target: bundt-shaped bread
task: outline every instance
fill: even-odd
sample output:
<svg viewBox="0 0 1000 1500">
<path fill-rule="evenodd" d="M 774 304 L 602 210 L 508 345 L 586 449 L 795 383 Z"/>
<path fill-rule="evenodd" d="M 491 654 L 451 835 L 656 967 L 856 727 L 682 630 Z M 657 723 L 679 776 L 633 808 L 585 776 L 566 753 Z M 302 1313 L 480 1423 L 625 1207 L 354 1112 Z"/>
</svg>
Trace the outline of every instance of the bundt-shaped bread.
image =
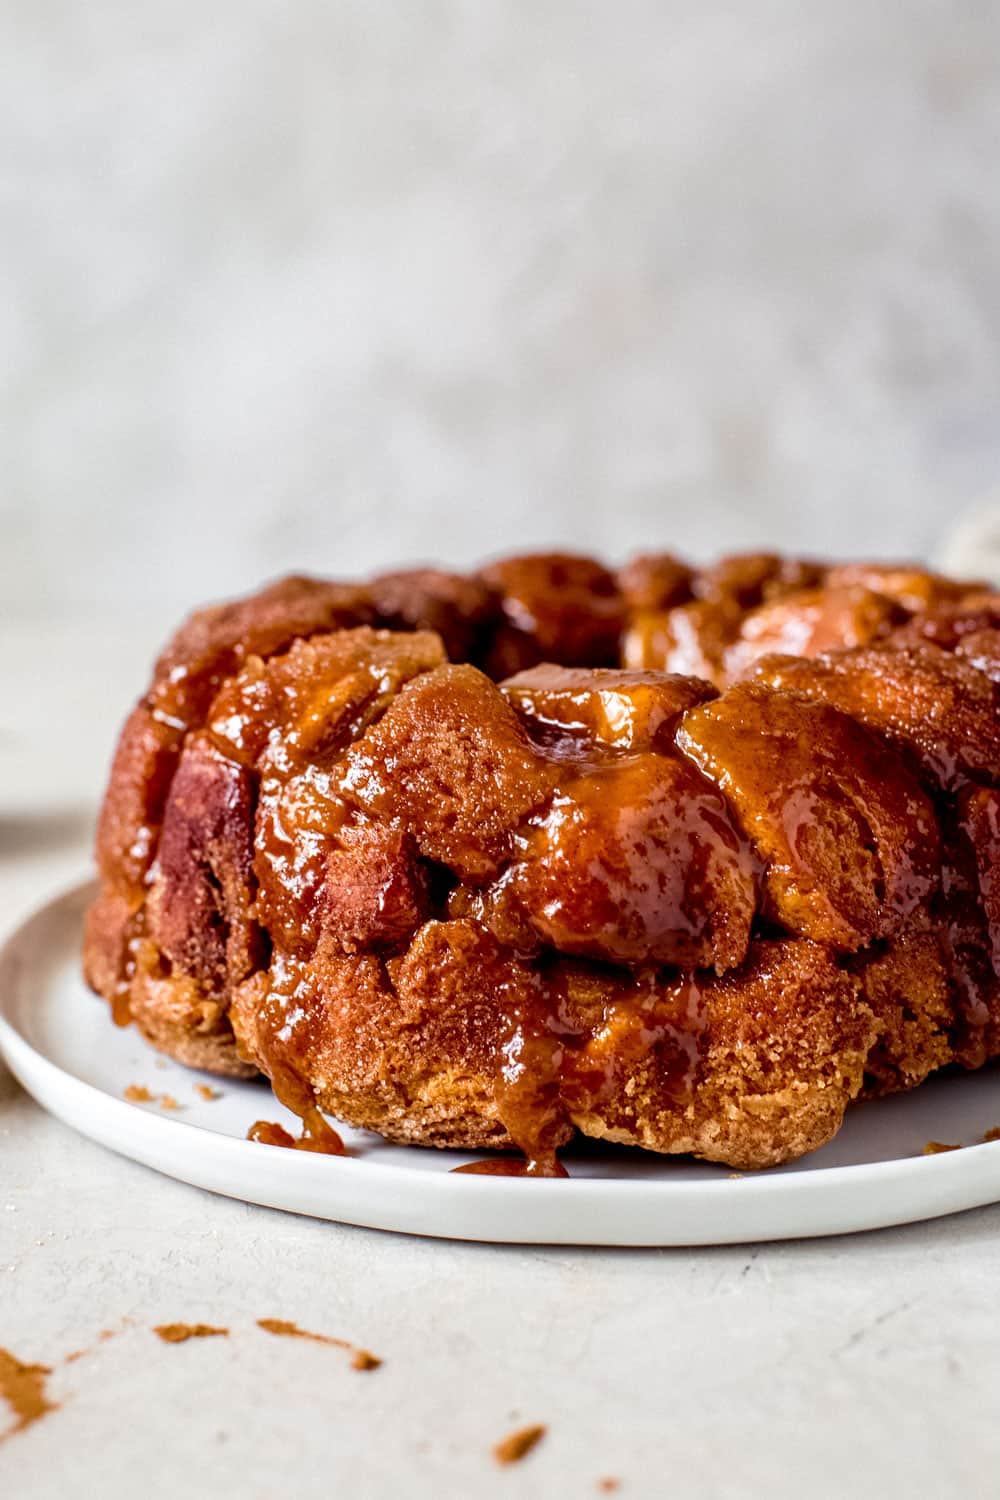
<svg viewBox="0 0 1000 1500">
<path fill-rule="evenodd" d="M 363 587 L 292 577 L 248 599 L 196 613 L 171 641 L 121 735 L 97 832 L 100 892 L 89 914 L 84 959 L 88 983 L 157 1047 L 186 1063 L 236 1077 L 263 1071 L 316 1143 L 318 1108 L 397 1141 L 459 1147 L 518 1147 L 540 1173 L 557 1170 L 554 1152 L 575 1133 L 752 1168 L 788 1161 L 828 1141 L 856 1096 L 913 1087 L 948 1062 L 975 1068 L 1000 1051 L 1000 596 L 911 568 L 735 556 L 698 571 L 667 555 L 638 558 L 615 574 L 588 558 L 542 554 L 499 562 L 470 578 L 430 569 L 388 574 Z"/>
</svg>

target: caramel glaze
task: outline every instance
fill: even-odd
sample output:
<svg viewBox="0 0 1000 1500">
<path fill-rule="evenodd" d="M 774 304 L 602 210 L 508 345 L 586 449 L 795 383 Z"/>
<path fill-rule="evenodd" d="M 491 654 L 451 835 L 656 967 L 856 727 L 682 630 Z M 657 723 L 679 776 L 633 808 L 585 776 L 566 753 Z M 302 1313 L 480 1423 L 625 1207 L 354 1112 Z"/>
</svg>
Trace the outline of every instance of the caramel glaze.
<svg viewBox="0 0 1000 1500">
<path fill-rule="evenodd" d="M 297 1139 L 279 1124 L 260 1120 L 254 1123 L 247 1132 L 247 1139 L 254 1142 L 284 1148 L 295 1149 L 330 1155 L 345 1155 L 345 1146 L 338 1132 L 331 1126 L 314 1105 L 306 1109 L 303 1115 L 303 1129 L 301 1137 Z"/>
<path fill-rule="evenodd" d="M 316 1103 L 315 1093 L 301 1077 L 281 1061 L 269 1055 L 268 1075 L 275 1094 L 279 1101 L 302 1120 L 302 1134 L 297 1140 L 279 1124 L 257 1121 L 248 1132 L 247 1138 L 258 1143 L 337 1156 L 346 1155 L 346 1148 L 340 1135 L 325 1118 Z"/>
<path fill-rule="evenodd" d="M 519 1178 L 565 1176 L 569 1175 L 557 1158 L 541 1163 L 543 1170 L 538 1170 L 539 1164 L 522 1157 L 496 1156 L 467 1163 L 451 1169 L 452 1174 L 495 1176 Z"/>
<path fill-rule="evenodd" d="M 524 1176 L 564 1176 L 555 1151 L 569 1133 L 570 1114 L 592 1111 L 623 1086 L 629 1069 L 654 1055 L 664 1096 L 683 1101 L 697 1074 L 703 1018 L 699 982 L 646 962 L 627 967 L 606 960 L 644 952 L 729 967 L 741 960 L 749 940 L 758 873 L 753 855 L 711 784 L 678 756 L 602 745 L 548 725 L 536 739 L 525 736 L 518 752 L 541 766 L 537 781 L 548 802 L 511 833 L 508 860 L 488 885 L 438 883 L 445 894 L 440 915 L 476 921 L 510 954 L 517 982 L 500 980 L 495 990 L 495 1104 L 508 1137 L 525 1153 Z M 280 778 L 271 760 L 269 798 L 258 819 L 259 864 L 269 881 L 279 865 L 283 923 L 292 928 L 292 910 L 304 911 L 294 936 L 308 966 L 308 933 L 332 917 L 322 898 L 322 873 L 331 841 L 349 839 L 371 859 L 370 824 L 363 811 L 350 808 L 342 767 L 300 770 L 284 756 Z M 310 1004 L 297 964 L 275 959 L 267 988 L 256 1001 L 256 1058 L 268 1073 L 278 1098 L 307 1123 L 304 1139 L 296 1143 L 283 1128 L 258 1121 L 250 1139 L 287 1147 L 330 1150 L 328 1128 L 317 1133 L 315 1099 L 293 1064 L 300 1032 L 308 1037 Z M 571 845 L 561 886 L 538 885 L 539 872 L 549 870 L 565 838 Z M 541 935 L 555 927 L 563 950 L 598 957 L 599 967 L 559 960 Z M 423 907 L 412 921 L 434 916 L 432 877 L 422 881 Z M 588 841 L 594 852 L 581 885 L 572 883 Z M 391 880 L 377 890 L 377 908 L 385 915 Z M 729 891 L 728 909 L 714 899 L 720 885 Z M 382 969 L 382 982 L 391 988 L 391 961 Z M 366 797 L 382 796 L 368 778 Z M 552 807 L 561 815 L 553 828 Z"/>
<path fill-rule="evenodd" d="M 498 1113 L 511 1139 L 525 1153 L 523 1172 L 503 1171 L 500 1175 L 563 1177 L 568 1175 L 555 1154 L 570 1116 L 591 1114 L 622 1090 L 631 1070 L 655 1055 L 663 1095 L 680 1103 L 690 1097 L 701 1058 L 702 1015 L 699 986 L 691 976 L 671 985 L 662 973 L 649 967 L 636 976 L 622 973 L 608 995 L 606 973 L 599 997 L 588 992 L 588 975 L 583 965 L 575 969 L 539 968 L 539 989 L 506 1016 L 494 1090 Z M 487 1163 L 475 1163 L 458 1171 L 492 1173 Z"/>
<path fill-rule="evenodd" d="M 969 659 L 944 650 L 963 636 L 955 621 L 972 589 L 908 569 L 832 569 L 765 556 L 730 560 L 697 574 L 668 558 L 644 560 L 617 576 L 577 558 L 513 559 L 454 589 L 444 574 L 393 575 L 380 594 L 299 580 L 194 618 L 161 658 L 150 694 L 126 726 L 98 840 L 104 890 L 88 944 L 88 977 L 127 1022 L 138 959 L 151 946 L 168 982 L 198 986 L 223 1014 L 240 986 L 254 985 L 255 1033 L 246 1060 L 267 1072 L 279 1099 L 303 1120 L 303 1139 L 258 1121 L 252 1140 L 340 1155 L 344 1144 L 320 1112 L 299 1038 L 309 1024 L 299 970 L 356 963 L 397 1008 L 411 1003 L 401 977 L 414 938 L 436 922 L 478 931 L 496 956 L 482 984 L 495 1067 L 494 1105 L 507 1139 L 524 1151 L 523 1176 L 560 1174 L 556 1153 L 578 1118 L 603 1107 L 640 1067 L 655 1067 L 660 1095 L 681 1105 L 691 1098 L 704 1057 L 705 993 L 716 977 L 740 969 L 757 938 L 784 935 L 821 944 L 844 966 L 909 929 L 939 924 L 968 1035 L 955 1054 L 971 1066 L 997 1048 L 988 996 L 1000 971 L 1000 901 L 993 884 L 999 822 L 990 779 L 1000 773 L 999 687 Z M 201 814 L 173 839 L 190 871 L 170 885 L 159 830 L 180 818 L 169 797 L 182 746 Z M 498 690 L 470 666 L 449 666 L 427 623 L 499 675 L 549 657 L 565 664 L 521 670 Z M 406 637 L 368 628 L 383 598 L 386 618 L 415 630 Z M 456 1170 L 515 1174 L 505 1158 Z M 668 673 L 695 660 L 716 683 Z M 612 668 L 622 629 L 625 658 L 651 671 Z M 736 669 L 757 679 L 719 694 Z M 976 595 L 977 623 L 1000 614 Z M 818 659 L 763 654 L 790 646 Z M 609 663 L 604 671 L 577 671 L 576 662 Z M 947 628 L 929 625 L 935 610 L 948 612 Z M 825 652 L 838 639 L 855 649 Z"/>
</svg>

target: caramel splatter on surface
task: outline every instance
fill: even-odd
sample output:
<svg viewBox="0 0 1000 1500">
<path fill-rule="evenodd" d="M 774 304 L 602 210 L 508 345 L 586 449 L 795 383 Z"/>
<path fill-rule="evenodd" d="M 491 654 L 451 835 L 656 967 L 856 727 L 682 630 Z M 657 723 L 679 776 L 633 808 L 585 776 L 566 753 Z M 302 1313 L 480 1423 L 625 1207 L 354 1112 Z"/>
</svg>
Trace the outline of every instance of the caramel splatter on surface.
<svg viewBox="0 0 1000 1500">
<path fill-rule="evenodd" d="M 173 1096 L 166 1093 L 160 1096 L 159 1103 L 161 1108 L 170 1111 L 175 1111 L 181 1108 L 179 1101 Z"/>
<path fill-rule="evenodd" d="M 354 1348 L 351 1360 L 351 1367 L 356 1370 L 367 1371 L 380 1367 L 382 1360 L 364 1348 Z"/>
<path fill-rule="evenodd" d="M 106 1328 L 101 1330 L 97 1337 L 97 1343 L 102 1344 L 116 1337 L 132 1324 L 133 1320 L 125 1317 L 118 1328 Z M 80 1348 L 65 1356 L 62 1362 L 66 1364 L 71 1364 L 88 1357 L 92 1354 L 93 1350 L 86 1348 Z"/>
<path fill-rule="evenodd" d="M 222 1097 L 222 1091 L 203 1083 L 194 1085 L 194 1092 L 202 1099 L 209 1102 L 216 1100 Z"/>
<path fill-rule="evenodd" d="M 982 1138 L 983 1142 L 990 1142 L 1000 1140 L 1000 1127 L 992 1127 L 985 1132 Z"/>
<path fill-rule="evenodd" d="M 382 1364 L 382 1360 L 367 1350 L 354 1345 L 348 1341 L 332 1336 L 317 1333 L 302 1329 L 292 1321 L 273 1318 L 257 1319 L 258 1328 L 275 1335 L 304 1339 L 343 1349 L 351 1353 L 351 1368 L 361 1371 L 369 1371 L 377 1368 Z"/>
<path fill-rule="evenodd" d="M 621 1481 L 616 1477 L 609 1476 L 601 1478 L 598 1482 L 597 1487 L 601 1492 L 608 1493 L 614 1492 L 620 1489 L 621 1485 Z"/>
<path fill-rule="evenodd" d="M 961 1144 L 951 1144 L 932 1140 L 927 1142 L 923 1148 L 923 1155 L 931 1155 L 944 1153 L 961 1149 Z"/>
<path fill-rule="evenodd" d="M 186 1323 L 171 1323 L 154 1326 L 153 1330 L 165 1343 L 181 1343 L 193 1338 L 200 1338 L 220 1336 L 228 1336 L 229 1329 L 201 1323 L 190 1324 Z"/>
<path fill-rule="evenodd" d="M 47 1414 L 58 1409 L 58 1404 L 49 1399 L 46 1392 L 46 1379 L 52 1372 L 50 1367 L 38 1364 L 26 1364 L 8 1351 L 0 1347 L 0 1394 L 10 1407 L 16 1419 L 14 1425 L 6 1432 L 0 1435 L 0 1443 L 17 1433 L 24 1430 Z"/>
<path fill-rule="evenodd" d="M 495 1445 L 493 1452 L 497 1462 L 504 1465 L 518 1462 L 525 1458 L 536 1446 L 546 1434 L 547 1426 L 540 1424 L 534 1424 L 514 1431 Z"/>
</svg>

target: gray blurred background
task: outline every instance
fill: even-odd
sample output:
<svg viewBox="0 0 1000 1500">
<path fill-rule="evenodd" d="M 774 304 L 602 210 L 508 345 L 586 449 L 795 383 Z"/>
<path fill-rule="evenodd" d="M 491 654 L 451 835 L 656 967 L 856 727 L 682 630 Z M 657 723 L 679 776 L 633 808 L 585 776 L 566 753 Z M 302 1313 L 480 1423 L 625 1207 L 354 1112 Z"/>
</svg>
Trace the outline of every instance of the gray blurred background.
<svg viewBox="0 0 1000 1500">
<path fill-rule="evenodd" d="M 290 567 L 348 574 L 415 557 L 458 561 L 558 541 L 620 557 L 635 547 L 670 546 L 697 555 L 760 543 L 844 553 L 933 554 L 954 518 L 1000 485 L 1000 4 L 982 0 L 894 0 L 837 6 L 815 0 L 601 0 L 429 0 L 407 5 L 365 0 L 169 0 L 8 0 L 0 40 L 2 451 L 0 594 L 7 617 L 127 617 L 145 650 L 179 609 Z"/>
</svg>

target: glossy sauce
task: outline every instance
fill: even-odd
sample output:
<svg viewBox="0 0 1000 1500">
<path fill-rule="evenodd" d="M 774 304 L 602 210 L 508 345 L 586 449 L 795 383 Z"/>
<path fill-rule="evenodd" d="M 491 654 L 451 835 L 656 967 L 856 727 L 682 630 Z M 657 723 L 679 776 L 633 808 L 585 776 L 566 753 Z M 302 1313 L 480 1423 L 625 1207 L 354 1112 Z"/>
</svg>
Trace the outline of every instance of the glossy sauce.
<svg viewBox="0 0 1000 1500">
<path fill-rule="evenodd" d="M 130 916 L 122 935 L 123 951 L 120 961 L 118 978 L 111 998 L 111 1012 L 114 1025 L 124 1028 L 132 1022 L 131 998 L 130 993 L 135 973 L 139 948 L 145 937 L 145 907 Z"/>
<path fill-rule="evenodd" d="M 132 1019 L 130 996 L 128 982 L 121 982 L 116 987 L 111 999 L 111 1013 L 114 1024 L 119 1027 L 124 1028 L 130 1024 Z"/>
<path fill-rule="evenodd" d="M 257 1120 L 248 1133 L 248 1139 L 264 1144 L 338 1156 L 347 1154 L 343 1140 L 318 1107 L 315 1092 L 305 1078 L 285 1060 L 284 1049 L 302 1012 L 296 1007 L 294 991 L 287 995 L 279 986 L 282 976 L 295 966 L 276 962 L 272 974 L 272 981 L 261 994 L 257 1045 L 259 1054 L 256 1060 L 268 1075 L 276 1099 L 302 1121 L 302 1133 L 297 1141 L 281 1125 Z"/>
<path fill-rule="evenodd" d="M 556 969 L 545 976 L 533 1002 L 522 1000 L 508 1019 L 508 1036 L 500 1050 L 495 1096 L 499 1117 L 525 1159 L 503 1157 L 478 1161 L 454 1170 L 470 1175 L 561 1177 L 569 1175 L 556 1156 L 559 1147 L 574 1130 L 574 1121 L 591 1114 L 619 1110 L 628 1118 L 627 1082 L 645 1069 L 654 1075 L 659 1094 L 681 1105 L 692 1096 L 701 1062 L 706 1011 L 701 986 L 693 976 L 668 983 L 656 969 L 634 976 L 622 974 L 616 993 L 604 991 L 598 999 L 577 992 L 578 972 Z"/>
<path fill-rule="evenodd" d="M 495 1176 L 517 1178 L 543 1178 L 566 1177 L 570 1175 L 555 1154 L 541 1161 L 517 1157 L 500 1156 L 473 1161 L 451 1169 L 452 1174 Z"/>
<path fill-rule="evenodd" d="M 304 1112 L 302 1135 L 297 1139 L 279 1124 L 260 1120 L 254 1123 L 247 1132 L 247 1139 L 259 1143 L 284 1148 L 301 1150 L 337 1156 L 346 1155 L 346 1150 L 342 1138 L 314 1105 Z"/>
<path fill-rule="evenodd" d="M 472 1175 L 566 1176 L 556 1152 L 574 1132 L 572 1117 L 622 1103 L 628 1072 L 648 1062 L 660 1088 L 673 1098 L 689 1097 L 700 1061 L 703 1018 L 700 987 L 694 980 L 677 982 L 653 965 L 599 969 L 598 997 L 581 1010 L 577 990 L 587 969 L 558 958 L 526 924 L 526 907 L 545 912 L 571 953 L 577 931 L 585 952 L 612 950 L 625 919 L 633 924 L 629 955 L 646 953 L 658 934 L 674 931 L 664 952 L 676 955 L 675 941 L 694 945 L 682 951 L 709 961 L 714 951 L 737 963 L 745 949 L 756 898 L 756 865 L 715 788 L 686 761 L 579 740 L 546 724 L 544 739 L 533 751 L 559 766 L 569 805 L 563 822 L 553 831 L 551 810 L 535 824 L 545 842 L 536 850 L 527 834 L 514 840 L 515 861 L 493 888 L 457 887 L 449 912 L 479 920 L 518 953 L 519 984 L 495 996 L 500 1025 L 494 1094 L 499 1118 L 525 1159 L 476 1162 L 460 1170 Z M 250 1139 L 287 1148 L 342 1151 L 290 1056 L 308 1057 L 309 1006 L 298 995 L 297 965 L 277 956 L 258 1009 L 257 1050 L 278 1098 L 307 1124 L 301 1141 L 269 1121 L 256 1122 Z M 291 900 L 287 920 L 310 907 L 302 861 L 311 862 L 317 880 L 329 847 L 331 796 L 329 778 L 318 772 L 296 783 L 296 833 L 287 862 L 273 839 L 278 821 L 265 812 L 267 859 L 282 861 L 281 885 Z M 665 887 L 656 863 L 660 841 L 678 828 L 681 848 L 671 850 L 668 862 L 699 870 L 703 884 L 676 893 Z M 533 902 L 530 872 L 551 865 L 565 826 L 571 841 L 564 878 Z M 717 912 L 716 928 L 709 931 L 701 891 L 711 892 L 718 878 L 740 914 L 723 933 L 729 914 Z M 631 834 L 638 787 L 652 809 L 652 826 Z M 582 892 L 573 889 L 573 871 L 583 866 L 589 883 Z M 626 820 L 617 841 L 608 833 L 618 815 Z M 609 865 L 597 859 L 610 840 L 614 857 Z M 611 733 L 625 735 L 615 716 Z M 320 811 L 315 826 L 307 805 Z M 505 909 L 504 892 L 515 894 Z"/>
<path fill-rule="evenodd" d="M 668 964 L 686 968 L 735 966 L 744 958 L 757 905 L 757 862 L 731 817 L 723 795 L 692 765 L 676 755 L 609 753 L 599 761 L 575 768 L 546 806 L 519 831 L 515 840 L 516 857 L 501 879 L 539 937 L 559 951 L 624 964 Z"/>
</svg>

